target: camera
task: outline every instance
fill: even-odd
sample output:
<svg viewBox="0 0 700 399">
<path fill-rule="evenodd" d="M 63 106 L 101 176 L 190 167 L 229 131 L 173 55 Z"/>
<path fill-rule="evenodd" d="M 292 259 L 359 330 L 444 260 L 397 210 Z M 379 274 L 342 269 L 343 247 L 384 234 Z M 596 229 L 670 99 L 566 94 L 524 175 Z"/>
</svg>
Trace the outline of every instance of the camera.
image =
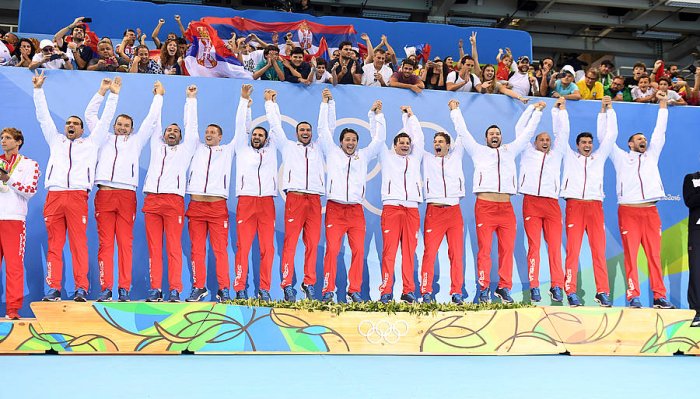
<svg viewBox="0 0 700 399">
<path fill-rule="evenodd" d="M 54 61 L 55 60 L 60 59 L 63 57 L 59 54 L 52 54 L 50 57 L 50 61 Z"/>
</svg>

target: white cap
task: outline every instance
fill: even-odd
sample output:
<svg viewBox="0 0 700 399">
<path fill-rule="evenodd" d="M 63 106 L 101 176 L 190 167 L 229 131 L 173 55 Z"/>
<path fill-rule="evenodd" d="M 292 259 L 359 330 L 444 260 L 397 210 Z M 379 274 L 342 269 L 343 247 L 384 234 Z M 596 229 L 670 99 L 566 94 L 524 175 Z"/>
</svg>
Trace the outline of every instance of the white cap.
<svg viewBox="0 0 700 399">
<path fill-rule="evenodd" d="M 566 65 L 562 68 L 561 72 L 563 73 L 566 72 L 570 73 L 570 74 L 575 76 L 575 72 L 572 66 L 570 65 Z"/>
<path fill-rule="evenodd" d="M 54 43 L 50 40 L 46 39 L 42 39 L 44 40 L 41 40 L 39 48 L 42 49 L 43 49 L 46 47 L 53 47 L 54 45 Z"/>
</svg>

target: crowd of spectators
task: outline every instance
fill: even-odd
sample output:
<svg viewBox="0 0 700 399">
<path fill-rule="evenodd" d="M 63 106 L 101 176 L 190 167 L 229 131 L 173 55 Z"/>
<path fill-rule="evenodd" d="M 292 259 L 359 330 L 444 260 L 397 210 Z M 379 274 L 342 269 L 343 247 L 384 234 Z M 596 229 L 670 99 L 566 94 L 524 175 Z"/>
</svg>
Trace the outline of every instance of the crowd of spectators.
<svg viewBox="0 0 700 399">
<path fill-rule="evenodd" d="M 274 33 L 269 44 L 254 34 L 243 37 L 231 37 L 225 45 L 252 75 L 253 79 L 280 81 L 301 84 L 345 84 L 371 86 L 388 86 L 407 89 L 420 94 L 424 89 L 506 95 L 525 103 L 532 97 L 563 97 L 569 100 L 599 100 L 608 94 L 615 101 L 652 103 L 657 101 L 656 92 L 665 92 L 670 105 L 700 105 L 700 69 L 692 68 L 685 77 L 676 65 L 667 65 L 661 60 L 656 61 L 651 69 L 642 63 L 634 64 L 631 77 L 615 74 L 615 65 L 607 59 L 592 67 L 577 71 L 573 61 L 556 69 L 553 58 L 547 57 L 534 64 L 525 54 L 517 57 L 508 48 L 499 50 L 493 62 L 481 63 L 478 56 L 476 32 L 469 37 L 471 52 L 466 54 L 461 38 L 458 43 L 459 58 L 448 56 L 424 60 L 411 53 L 400 61 L 386 34 L 375 47 L 366 33 L 360 35 L 367 53 L 362 56 L 350 41 L 342 42 L 337 49 L 329 50 L 329 60 L 312 56 L 294 42 L 292 33 L 287 33 L 280 42 L 278 33 Z M 146 35 L 139 30 L 126 29 L 120 43 L 115 45 L 108 37 L 100 38 L 89 30 L 88 21 L 81 17 L 56 33 L 52 39 L 19 38 L 16 34 L 0 32 L 0 37 L 11 56 L 0 59 L 0 66 L 54 69 L 70 69 L 117 72 L 182 75 L 187 73 L 183 61 L 189 45 L 184 37 L 186 30 L 177 14 L 175 20 L 180 30 L 179 35 L 171 31 L 163 42 L 159 37 L 165 19 L 159 20 L 151 35 L 153 49 L 147 46 Z M 693 77 L 694 84 L 688 84 L 687 75 Z"/>
</svg>

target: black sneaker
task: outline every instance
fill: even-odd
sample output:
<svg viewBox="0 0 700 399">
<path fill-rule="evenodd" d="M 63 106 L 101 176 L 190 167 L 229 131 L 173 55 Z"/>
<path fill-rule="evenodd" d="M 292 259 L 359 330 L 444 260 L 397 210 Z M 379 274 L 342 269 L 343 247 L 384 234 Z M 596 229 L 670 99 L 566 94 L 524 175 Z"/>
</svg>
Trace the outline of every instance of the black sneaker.
<svg viewBox="0 0 700 399">
<path fill-rule="evenodd" d="M 698 312 L 693 319 L 690 324 L 690 327 L 700 327 L 700 312 Z"/>
<path fill-rule="evenodd" d="M 414 303 L 416 302 L 416 298 L 413 292 L 408 292 L 410 293 L 402 294 L 400 300 L 409 303 Z"/>
<path fill-rule="evenodd" d="M 118 301 L 121 302 L 129 302 L 130 300 L 129 290 L 128 290 L 124 288 L 118 288 Z"/>
<path fill-rule="evenodd" d="M 162 302 L 163 300 L 162 291 L 159 289 L 151 289 L 149 291 L 145 301 L 148 302 Z"/>
<path fill-rule="evenodd" d="M 502 288 L 497 288 L 494 293 L 494 295 L 500 299 L 501 299 L 502 303 L 514 303 L 514 301 L 510 294 L 510 292 L 508 288 L 504 287 Z"/>
<path fill-rule="evenodd" d="M 61 294 L 60 290 L 56 289 L 49 289 L 47 293 L 42 299 L 42 301 L 60 301 L 61 299 Z"/>
<path fill-rule="evenodd" d="M 301 287 L 305 294 L 307 299 L 309 299 L 313 300 L 315 296 L 315 289 L 313 285 L 308 285 L 301 283 Z"/>
<path fill-rule="evenodd" d="M 664 297 L 660 297 L 662 298 L 654 299 L 653 303 L 653 307 L 659 309 L 675 309 L 675 307 Z"/>
<path fill-rule="evenodd" d="M 190 295 L 186 300 L 186 302 L 196 302 L 200 301 L 205 298 L 209 291 L 205 288 L 207 287 L 199 288 L 193 287 Z"/>
<path fill-rule="evenodd" d="M 107 288 L 101 292 L 97 299 L 97 302 L 111 302 L 113 299 L 113 295 L 112 290 Z"/>
<path fill-rule="evenodd" d="M 73 301 L 78 302 L 86 302 L 87 300 L 87 294 L 86 290 L 82 288 L 78 288 L 75 292 Z"/>
<path fill-rule="evenodd" d="M 220 302 L 230 301 L 231 300 L 230 293 L 228 288 L 223 288 L 219 290 L 218 289 L 216 296 L 217 301 Z"/>
<path fill-rule="evenodd" d="M 284 292 L 284 300 L 288 302 L 295 302 L 296 300 L 296 290 L 290 285 L 286 286 L 283 290 Z"/>
<path fill-rule="evenodd" d="M 171 302 L 180 302 L 180 295 L 179 291 L 173 289 L 173 290 L 170 291 L 168 301 Z"/>
</svg>

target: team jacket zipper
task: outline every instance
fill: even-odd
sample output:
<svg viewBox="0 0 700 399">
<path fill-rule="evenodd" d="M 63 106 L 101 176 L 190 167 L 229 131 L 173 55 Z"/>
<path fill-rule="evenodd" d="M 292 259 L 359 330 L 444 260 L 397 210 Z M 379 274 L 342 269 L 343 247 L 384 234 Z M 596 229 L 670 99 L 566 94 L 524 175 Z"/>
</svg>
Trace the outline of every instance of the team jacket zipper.
<svg viewBox="0 0 700 399">
<path fill-rule="evenodd" d="M 209 174 L 210 167 L 212 154 L 212 150 L 210 146 L 209 149 L 209 154 L 207 167 L 207 171 L 205 177 L 204 193 L 208 192 L 207 191 Z"/>
<path fill-rule="evenodd" d="M 538 188 L 537 195 L 539 196 L 540 194 L 541 186 L 543 171 L 547 154 L 546 152 L 545 152 L 543 157 L 541 166 L 539 180 L 538 184 Z"/>
</svg>

